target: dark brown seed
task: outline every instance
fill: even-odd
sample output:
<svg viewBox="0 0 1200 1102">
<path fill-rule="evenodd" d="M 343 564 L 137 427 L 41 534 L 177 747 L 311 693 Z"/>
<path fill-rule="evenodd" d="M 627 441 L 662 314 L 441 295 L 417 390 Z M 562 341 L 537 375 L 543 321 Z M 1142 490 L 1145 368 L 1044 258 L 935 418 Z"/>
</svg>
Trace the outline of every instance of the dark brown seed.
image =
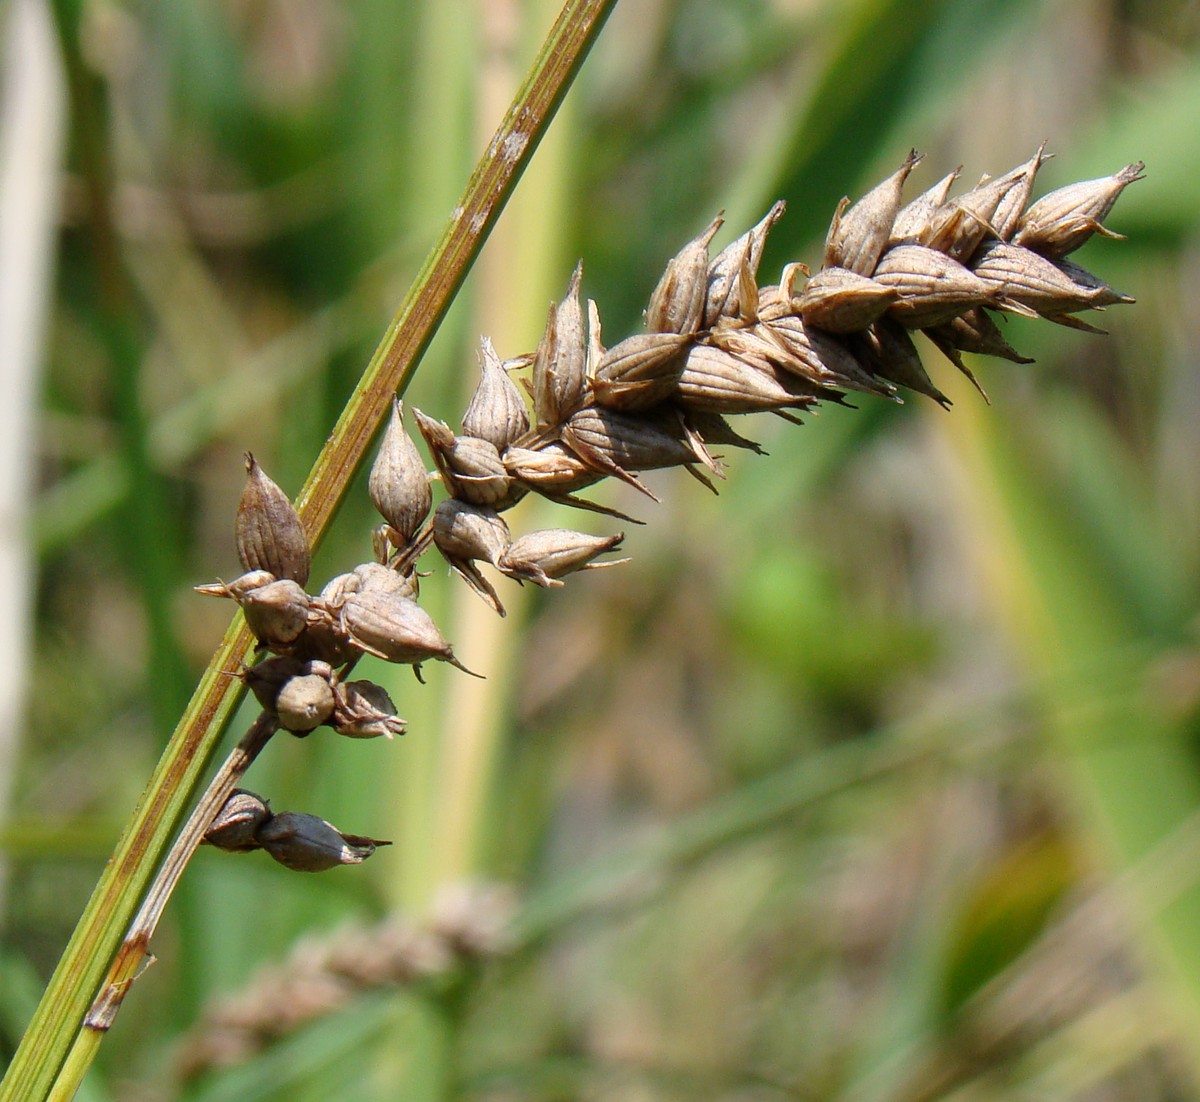
<svg viewBox="0 0 1200 1102">
<path fill-rule="evenodd" d="M 390 844 L 383 841 L 352 835 L 344 835 L 328 822 L 313 815 L 294 812 L 284 812 L 274 816 L 258 830 L 258 839 L 262 847 L 277 861 L 293 871 L 312 872 L 324 871 L 342 865 L 359 864 L 370 856 L 378 846 Z"/>
</svg>

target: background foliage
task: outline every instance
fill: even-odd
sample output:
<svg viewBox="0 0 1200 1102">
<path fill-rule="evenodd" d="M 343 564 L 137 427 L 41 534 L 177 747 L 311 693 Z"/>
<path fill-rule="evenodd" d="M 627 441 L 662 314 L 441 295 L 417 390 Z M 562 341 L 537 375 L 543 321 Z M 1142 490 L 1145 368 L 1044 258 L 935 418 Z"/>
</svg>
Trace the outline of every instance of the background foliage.
<svg viewBox="0 0 1200 1102">
<path fill-rule="evenodd" d="M 990 409 L 928 350 L 927 361 L 956 408 L 872 401 L 825 410 L 801 430 L 764 416 L 745 423 L 771 456 L 734 456 L 719 499 L 677 475 L 653 481 L 665 504 L 610 497 L 650 523 L 627 534 L 632 564 L 514 599 L 503 623 L 439 572 L 422 599 L 484 684 L 438 668 L 425 688 L 380 663 L 366 674 L 389 685 L 412 731 L 401 743 L 280 740 L 249 778 L 273 801 L 397 843 L 365 866 L 306 879 L 258 859 L 199 854 L 154 946 L 160 961 L 138 984 L 88 1083 L 89 1099 L 762 1099 L 1176 1099 L 1200 1097 L 1200 641 L 1197 637 L 1200 377 L 1196 370 L 1198 21 L 1189 3 L 863 0 L 623 0 L 408 395 L 423 410 L 452 421 L 474 385 L 478 333 L 509 357 L 532 347 L 578 256 L 610 342 L 631 331 L 665 259 L 723 207 L 736 234 L 780 196 L 789 203 L 763 266 L 813 262 L 837 198 L 859 194 L 916 147 L 928 154 L 917 187 L 962 161 L 966 179 L 1007 170 L 1047 138 L 1054 152 L 1037 190 L 1148 162 L 1109 222 L 1130 240 L 1092 242 L 1080 260 L 1140 302 L 1106 314 L 1107 339 L 1013 320 L 1007 336 L 1037 364 L 978 363 Z M 16 782 L 5 809 L 0 1054 L 10 1050 L 229 611 L 187 587 L 236 570 L 231 527 L 247 448 L 294 491 L 557 9 L 547 0 L 76 2 L 55 9 L 72 97 L 38 427 L 36 620 Z M 177 1054 L 207 1001 L 233 992 L 307 936 L 394 911 L 423 915 L 446 886 L 479 877 L 513 884 L 519 896 L 513 952 L 440 984 L 364 997 L 232 1068 L 180 1082 Z M 370 556 L 364 491 L 353 497 L 316 562 L 320 578 Z M 522 504 L 513 530 L 578 522 L 547 506 Z"/>
</svg>

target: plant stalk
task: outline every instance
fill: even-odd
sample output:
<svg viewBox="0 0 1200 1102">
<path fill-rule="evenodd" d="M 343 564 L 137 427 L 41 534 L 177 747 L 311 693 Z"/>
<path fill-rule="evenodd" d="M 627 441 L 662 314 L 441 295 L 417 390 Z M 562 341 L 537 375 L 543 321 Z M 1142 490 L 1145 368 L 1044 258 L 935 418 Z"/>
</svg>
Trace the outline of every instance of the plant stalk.
<svg viewBox="0 0 1200 1102">
<path fill-rule="evenodd" d="M 393 319 L 298 496 L 297 506 L 311 543 L 316 547 L 362 461 L 395 392 L 402 392 L 612 8 L 617 0 L 567 0 L 508 112 L 473 173 L 459 203 Z M 239 613 L 216 651 L 97 885 L 0 1086 L 0 1102 L 45 1102 L 53 1088 L 55 1098 L 72 1098 L 98 1047 L 98 1030 L 64 1067 L 94 996 L 198 787 L 244 689 L 236 675 L 251 646 L 252 638 Z"/>
</svg>

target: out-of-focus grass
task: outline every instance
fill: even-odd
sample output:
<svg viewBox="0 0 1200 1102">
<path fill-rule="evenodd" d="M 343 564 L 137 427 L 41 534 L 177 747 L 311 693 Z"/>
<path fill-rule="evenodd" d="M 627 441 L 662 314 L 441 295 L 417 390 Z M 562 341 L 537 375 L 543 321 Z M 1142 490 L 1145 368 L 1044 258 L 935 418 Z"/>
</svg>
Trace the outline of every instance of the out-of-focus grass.
<svg viewBox="0 0 1200 1102">
<path fill-rule="evenodd" d="M 502 356 L 528 350 L 579 254 L 610 343 L 631 329 L 665 258 L 723 206 L 733 234 L 779 195 L 790 202 L 763 267 L 812 261 L 834 203 L 920 147 L 937 175 L 963 160 L 967 177 L 1017 164 L 1045 137 L 1056 152 L 1040 190 L 1145 158 L 1149 175 L 1120 201 L 1111 223 L 1131 239 L 1091 244 L 1082 261 L 1141 301 L 1106 315 L 1109 339 L 1013 322 L 1009 336 L 1039 364 L 976 363 L 993 405 L 959 386 L 952 413 L 861 400 L 862 410 L 827 409 L 800 430 L 765 417 L 745 424 L 772 455 L 735 458 L 718 500 L 681 478 L 657 480 L 662 507 L 618 499 L 650 523 L 626 534 L 634 562 L 546 594 L 503 594 L 514 615 L 500 623 L 437 575 L 422 597 L 484 687 L 437 669 L 425 688 L 380 668 L 412 730 L 399 744 L 343 744 L 322 734 L 274 745 L 248 781 L 280 807 L 306 809 L 397 843 L 361 868 L 306 880 L 260 861 L 200 853 L 156 943 L 158 956 L 103 1049 L 96 1082 L 169 1098 L 171 1048 L 208 998 L 233 991 L 302 935 L 399 905 L 420 910 L 443 880 L 481 874 L 515 882 L 525 899 L 516 953 L 470 977 L 461 1005 L 424 995 L 376 996 L 184 1091 L 193 1099 L 498 1098 L 1195 1098 L 1200 970 L 1190 820 L 1196 809 L 1200 658 L 1195 631 L 1200 522 L 1194 166 L 1197 30 L 1188 4 L 624 1 L 409 394 L 415 404 L 452 422 L 474 380 L 476 335 L 490 332 Z M 38 657 L 18 796 L 2 838 L 15 840 L 4 940 L 20 981 L 0 984 L 0 1052 L 15 1043 L 31 972 L 46 974 L 161 743 L 164 639 L 196 670 L 220 635 L 227 610 L 188 595 L 187 585 L 234 570 L 230 525 L 248 447 L 293 491 L 435 227 L 450 209 L 510 82 L 552 16 L 553 4 L 305 3 L 77 7 L 70 35 L 111 116 L 89 134 L 112 164 L 111 207 L 131 299 L 118 309 L 98 289 L 83 133 L 72 148 L 44 410 Z M 358 493 L 317 562 L 324 576 L 368 556 L 370 511 Z M 528 505 L 512 514 L 515 526 L 606 524 Z M 61 846 L 77 822 L 102 837 L 72 858 Z M 860 780 L 801 800 L 841 767 Z M 943 390 L 953 370 L 926 356 Z"/>
</svg>

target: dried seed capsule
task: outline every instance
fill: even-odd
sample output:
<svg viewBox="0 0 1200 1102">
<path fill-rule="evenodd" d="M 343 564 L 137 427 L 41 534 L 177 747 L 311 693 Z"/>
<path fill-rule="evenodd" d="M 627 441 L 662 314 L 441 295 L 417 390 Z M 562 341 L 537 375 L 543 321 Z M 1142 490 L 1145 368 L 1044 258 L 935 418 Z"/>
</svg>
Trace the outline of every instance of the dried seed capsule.
<svg viewBox="0 0 1200 1102">
<path fill-rule="evenodd" d="M 1015 186 L 1008 190 L 1000 201 L 991 218 L 991 224 L 1001 240 L 1008 241 L 1016 231 L 1031 195 L 1036 175 L 1042 164 L 1053 155 L 1045 154 L 1045 143 L 1043 142 L 1030 160 L 1001 177 L 1002 181 L 1011 177 L 1015 182 Z"/>
<path fill-rule="evenodd" d="M 1043 315 L 1075 312 L 1092 306 L 1100 293 L 1099 289 L 1090 289 L 1072 280 L 1050 260 L 1028 249 L 996 241 L 986 246 L 973 263 L 973 270 L 977 276 L 995 287 L 1004 298 L 1027 306 Z"/>
<path fill-rule="evenodd" d="M 305 663 L 293 656 L 273 656 L 243 670 L 241 678 L 264 710 L 274 712 L 276 698 L 284 683 L 305 672 Z"/>
<path fill-rule="evenodd" d="M 364 680 L 343 683 L 336 690 L 337 702 L 331 725 L 338 734 L 354 738 L 392 737 L 404 734 L 406 730 L 405 721 L 397 716 L 395 706 L 387 692 L 380 685 Z"/>
<path fill-rule="evenodd" d="M 885 313 L 889 306 L 898 299 L 899 293 L 895 288 L 883 286 L 871 278 L 837 267 L 820 270 L 806 282 L 799 296 L 793 299 L 793 307 L 799 311 L 806 324 L 835 333 L 851 332 L 863 329 Z"/>
<path fill-rule="evenodd" d="M 683 362 L 682 350 L 690 340 L 687 336 L 671 333 L 648 333 L 636 335 L 620 342 L 604 353 L 595 369 L 592 390 L 597 403 L 608 408 L 630 411 L 648 409 L 671 397 L 674 393 Z"/>
<path fill-rule="evenodd" d="M 415 598 L 417 594 L 416 580 L 414 576 L 402 574 L 395 569 L 376 562 L 368 562 L 355 567 L 352 575 L 356 580 L 355 591 L 364 591 L 374 589 L 398 594 L 402 596 Z"/>
<path fill-rule="evenodd" d="M 506 508 L 516 503 L 522 491 L 513 487 L 512 481 L 494 445 L 488 441 L 471 437 L 457 437 L 445 423 L 426 416 L 419 410 L 413 410 L 419 429 L 427 442 L 447 490 L 452 496 L 477 504 Z"/>
<path fill-rule="evenodd" d="M 599 453 L 606 466 L 615 466 L 624 471 L 649 470 L 695 463 L 697 457 L 678 430 L 672 432 L 662 425 L 646 418 L 591 406 L 579 411 L 564 426 L 562 432 L 564 442 L 578 453 L 585 462 Z"/>
<path fill-rule="evenodd" d="M 548 314 L 546 328 L 534 354 L 532 364 L 532 380 L 535 429 L 542 431 L 558 423 L 558 416 L 553 375 L 558 355 L 557 326 L 557 307 L 551 303 Z"/>
<path fill-rule="evenodd" d="M 964 370 L 959 359 L 946 349 L 1000 357 L 1018 363 L 1033 363 L 1032 358 L 1020 356 L 1006 341 L 995 322 L 983 308 L 975 308 L 943 324 L 923 330 L 930 339 L 958 366 Z"/>
<path fill-rule="evenodd" d="M 1029 248 L 1053 259 L 1059 259 L 1076 250 L 1096 232 L 1117 237 L 1101 225 L 1123 190 L 1131 183 L 1143 178 L 1144 162 L 1135 162 L 1112 176 L 1072 184 L 1052 192 L 1036 202 L 1025 213 L 1013 238 L 1013 244 Z"/>
<path fill-rule="evenodd" d="M 469 673 L 455 657 L 449 644 L 444 640 L 430 616 L 412 599 L 395 594 L 372 590 L 350 595 L 340 611 L 339 620 L 342 630 L 354 645 L 362 650 L 392 662 L 417 665 L 428 660 L 445 661 Z"/>
<path fill-rule="evenodd" d="M 246 571 L 265 570 L 280 578 L 292 579 L 302 586 L 308 581 L 311 562 L 310 548 L 300 519 L 290 500 L 278 485 L 265 474 L 251 453 L 246 453 L 247 482 L 239 503 L 235 526 L 236 542 L 239 559 Z"/>
<path fill-rule="evenodd" d="M 903 185 L 911 171 L 922 158 L 913 149 L 897 171 L 870 191 L 848 210 L 844 199 L 834 216 L 826 241 L 823 267 L 842 267 L 863 276 L 870 276 L 886 246 L 899 210 Z"/>
<path fill-rule="evenodd" d="M 557 411 L 556 422 L 568 416 L 583 403 L 586 390 L 586 370 L 588 343 L 580 294 L 582 264 L 580 260 L 573 273 L 566 297 L 558 304 L 555 328 L 558 352 L 548 379 L 553 391 L 552 408 Z"/>
<path fill-rule="evenodd" d="M 961 165 L 900 210 L 894 222 L 888 243 L 888 247 L 907 242 L 916 243 L 927 230 L 930 218 L 946 201 L 951 188 L 961 172 Z"/>
<path fill-rule="evenodd" d="M 403 404 L 395 398 L 387 428 L 369 478 L 368 491 L 375 508 L 401 537 L 403 542 L 411 540 L 432 508 L 432 495 L 427 472 L 419 452 L 403 426 Z"/>
<path fill-rule="evenodd" d="M 294 812 L 283 812 L 273 817 L 259 829 L 258 836 L 261 845 L 275 860 L 294 871 L 313 872 L 324 871 L 340 865 L 359 864 L 370 856 L 378 846 L 390 844 L 383 841 L 339 832 L 332 824 L 314 815 Z"/>
<path fill-rule="evenodd" d="M 439 504 L 434 517 L 434 542 L 447 560 L 480 560 L 495 564 L 510 542 L 508 525 L 496 512 L 488 508 L 475 506 L 455 499 L 446 499 Z"/>
<path fill-rule="evenodd" d="M 306 628 L 310 604 L 309 597 L 297 582 L 288 579 L 282 579 L 246 591 L 239 599 L 247 624 L 261 645 L 271 649 L 285 648 L 296 641 Z"/>
<path fill-rule="evenodd" d="M 812 397 L 795 395 L 776 377 L 746 364 L 730 353 L 708 345 L 697 345 L 690 350 L 679 383 L 679 401 L 686 409 L 717 413 L 745 413 L 794 407 L 805 408 L 812 404 Z"/>
<path fill-rule="evenodd" d="M 481 505 L 511 505 L 512 481 L 495 446 L 491 442 L 471 437 L 456 437 L 454 444 L 445 454 L 446 463 L 452 469 L 457 496 L 471 503 Z"/>
<path fill-rule="evenodd" d="M 463 431 L 468 436 L 488 441 L 500 452 L 526 434 L 530 428 L 527 408 L 518 388 L 508 375 L 488 338 L 481 339 L 481 378 L 462 420 Z"/>
<path fill-rule="evenodd" d="M 874 377 L 861 365 L 842 338 L 808 328 L 801 317 L 784 317 L 768 323 L 772 338 L 786 349 L 789 356 L 782 361 L 783 368 L 818 387 L 847 388 L 888 397 L 894 396 L 896 390 L 885 382 Z"/>
<path fill-rule="evenodd" d="M 660 333 L 694 334 L 699 328 L 704 315 L 708 281 L 708 245 L 725 220 L 718 215 L 703 232 L 689 242 L 667 264 L 664 272 L 650 299 L 646 312 L 646 327 L 649 332 Z"/>
<path fill-rule="evenodd" d="M 328 720 L 333 713 L 335 701 L 329 678 L 314 674 L 307 674 L 289 679 L 279 690 L 274 704 L 281 728 L 299 734 L 308 733 Z"/>
<path fill-rule="evenodd" d="M 988 235 L 999 236 L 999 232 L 994 226 L 992 220 L 1009 193 L 1018 189 L 1021 181 L 1017 175 L 1009 173 L 1001 177 L 983 182 L 963 195 L 946 203 L 931 215 L 927 226 L 919 239 L 920 244 L 945 254 L 965 264 Z"/>
<path fill-rule="evenodd" d="M 273 816 L 266 801 L 255 793 L 242 789 L 235 789 L 216 816 L 203 837 L 203 842 L 229 852 L 248 852 L 262 847 L 257 838 L 257 832 Z"/>
<path fill-rule="evenodd" d="M 599 555 L 615 549 L 624 538 L 623 532 L 610 537 L 597 537 L 565 529 L 539 530 L 517 538 L 502 555 L 496 566 L 509 577 L 531 581 L 543 587 L 561 585 L 561 577 L 576 571 L 613 566 L 630 560 L 624 559 L 598 563 L 594 561 Z"/>
<path fill-rule="evenodd" d="M 535 449 L 512 447 L 506 450 L 502 458 L 508 471 L 516 478 L 541 493 L 570 493 L 600 481 L 601 476 L 581 461 L 569 448 L 557 441 Z"/>
<path fill-rule="evenodd" d="M 921 328 L 945 321 L 974 306 L 987 304 L 998 299 L 997 291 L 956 261 L 934 250 L 914 245 L 900 245 L 886 251 L 873 275 L 876 280 L 899 291 L 900 299 L 889 308 L 889 315 L 910 328 Z"/>
<path fill-rule="evenodd" d="M 868 330 L 854 338 L 854 348 L 857 358 L 874 374 L 932 398 L 945 408 L 949 408 L 950 402 L 932 383 L 924 369 L 916 348 L 904 327 L 891 319 L 883 318 Z"/>
<path fill-rule="evenodd" d="M 729 245 L 713 261 L 708 269 L 704 327 L 711 328 L 720 317 L 738 318 L 742 316 L 744 299 L 742 292 L 748 281 L 752 285 L 758 269 L 769 232 L 787 209 L 784 201 L 778 201 L 756 225 Z M 746 309 L 751 309 L 757 304 L 745 300 Z"/>
</svg>

